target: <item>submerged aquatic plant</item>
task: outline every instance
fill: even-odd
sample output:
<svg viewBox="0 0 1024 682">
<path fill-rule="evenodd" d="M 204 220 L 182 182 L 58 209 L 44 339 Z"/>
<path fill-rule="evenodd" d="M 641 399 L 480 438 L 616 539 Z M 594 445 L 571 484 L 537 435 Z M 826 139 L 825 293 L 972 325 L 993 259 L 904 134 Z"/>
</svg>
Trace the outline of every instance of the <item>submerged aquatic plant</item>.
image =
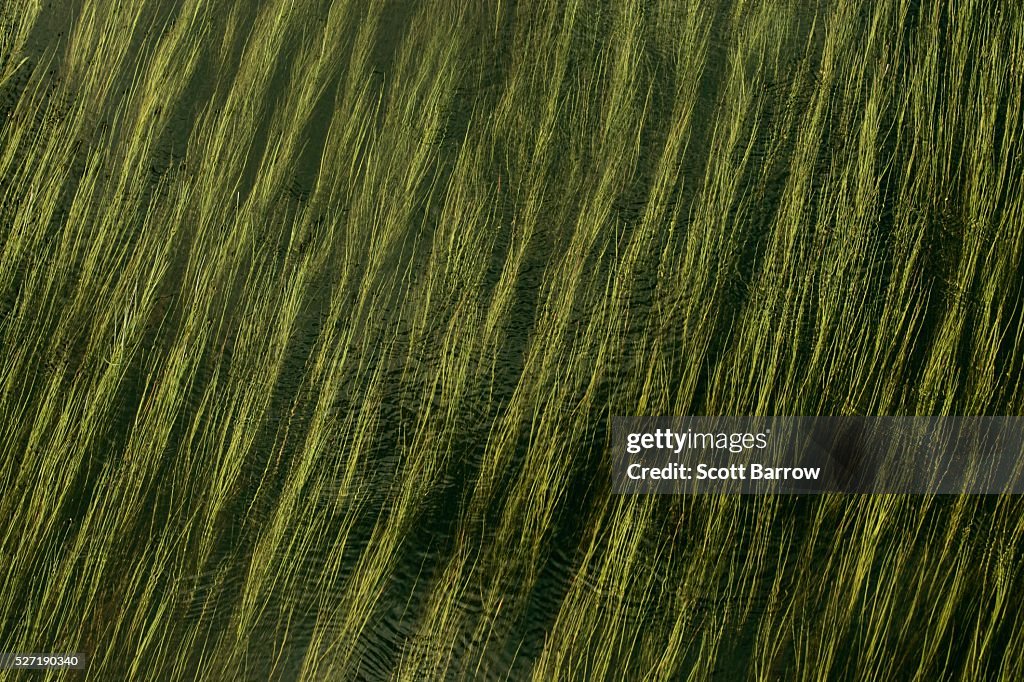
<svg viewBox="0 0 1024 682">
<path fill-rule="evenodd" d="M 1018 414 L 1024 406 L 1021 297 L 1024 16 L 1013 2 L 691 1 L 412 3 L 384 0 L 273 0 L 233 3 L 79 0 L 51 8 L 32 0 L 0 1 L 0 462 L 0 651 L 83 651 L 88 679 L 710 678 L 1024 678 L 1020 593 L 1023 515 L 1019 499 L 866 497 L 656 498 L 614 496 L 606 447 L 612 414 Z"/>
</svg>

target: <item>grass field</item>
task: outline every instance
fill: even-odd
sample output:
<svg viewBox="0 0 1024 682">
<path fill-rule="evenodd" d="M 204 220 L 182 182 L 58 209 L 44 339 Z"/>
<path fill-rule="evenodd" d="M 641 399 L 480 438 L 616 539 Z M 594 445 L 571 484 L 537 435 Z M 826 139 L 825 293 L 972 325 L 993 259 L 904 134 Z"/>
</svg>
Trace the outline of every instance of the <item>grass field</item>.
<svg viewBox="0 0 1024 682">
<path fill-rule="evenodd" d="M 1024 5 L 1008 0 L 733 0 L 518 0 L 67 0 L 0 0 L 0 652 L 86 652 L 87 670 L 46 674 L 65 680 L 800 679 L 1024 680 L 1024 502 L 1015 497 L 638 497 L 613 495 L 608 447 L 611 415 L 1024 414 Z"/>
</svg>

